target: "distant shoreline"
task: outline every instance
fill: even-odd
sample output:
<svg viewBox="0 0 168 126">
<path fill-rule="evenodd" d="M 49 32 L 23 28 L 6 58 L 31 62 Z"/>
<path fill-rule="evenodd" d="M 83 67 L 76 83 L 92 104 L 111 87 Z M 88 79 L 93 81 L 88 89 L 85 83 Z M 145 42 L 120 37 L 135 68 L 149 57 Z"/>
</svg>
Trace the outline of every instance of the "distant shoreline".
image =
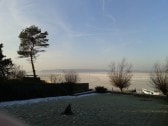
<svg viewBox="0 0 168 126">
<path fill-rule="evenodd" d="M 108 72 L 106 73 L 110 72 L 110 69 L 48 69 L 44 70 L 40 70 L 39 73 L 51 73 L 49 72 L 54 73 L 60 73 L 64 71 L 73 71 L 79 73 L 88 73 L 92 72 L 90 73 L 99 72 Z M 151 73 L 152 71 L 137 70 L 134 70 L 131 72 L 136 73 Z"/>
</svg>

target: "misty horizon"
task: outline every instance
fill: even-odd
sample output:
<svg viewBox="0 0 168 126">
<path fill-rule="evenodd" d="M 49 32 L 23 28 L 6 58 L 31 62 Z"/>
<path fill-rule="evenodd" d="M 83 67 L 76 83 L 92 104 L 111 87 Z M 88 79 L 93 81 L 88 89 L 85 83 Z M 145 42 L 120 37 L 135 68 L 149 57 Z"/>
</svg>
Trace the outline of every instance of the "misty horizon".
<svg viewBox="0 0 168 126">
<path fill-rule="evenodd" d="M 85 68 L 81 69 L 76 69 L 78 68 L 74 69 L 47 69 L 38 71 L 38 72 L 43 73 L 60 73 L 66 71 L 64 72 L 69 71 L 71 71 L 79 73 L 82 73 L 89 72 L 87 73 L 92 72 L 90 73 L 94 72 L 92 73 L 99 72 L 108 72 L 106 73 L 110 72 L 110 69 L 83 69 Z M 147 71 L 143 70 L 132 70 L 132 72 L 140 72 L 149 73 L 153 71 L 151 70 L 145 70 Z"/>
</svg>

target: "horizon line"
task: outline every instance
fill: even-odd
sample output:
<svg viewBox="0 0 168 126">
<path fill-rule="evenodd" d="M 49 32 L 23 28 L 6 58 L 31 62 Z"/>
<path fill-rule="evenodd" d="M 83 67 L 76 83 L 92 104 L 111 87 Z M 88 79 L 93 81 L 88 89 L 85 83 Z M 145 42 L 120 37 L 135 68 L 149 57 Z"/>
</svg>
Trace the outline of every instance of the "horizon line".
<svg viewBox="0 0 168 126">
<path fill-rule="evenodd" d="M 60 69 L 46 69 L 38 71 L 40 72 L 45 72 L 43 73 L 50 72 L 60 72 L 67 71 L 82 72 L 108 72 L 111 70 L 109 69 L 95 69 L 91 68 L 93 69 L 85 68 L 87 69 L 83 68 L 70 68 L 62 69 L 58 68 Z M 152 70 L 142 70 L 134 69 L 136 70 L 132 70 L 132 72 L 152 72 Z"/>
</svg>

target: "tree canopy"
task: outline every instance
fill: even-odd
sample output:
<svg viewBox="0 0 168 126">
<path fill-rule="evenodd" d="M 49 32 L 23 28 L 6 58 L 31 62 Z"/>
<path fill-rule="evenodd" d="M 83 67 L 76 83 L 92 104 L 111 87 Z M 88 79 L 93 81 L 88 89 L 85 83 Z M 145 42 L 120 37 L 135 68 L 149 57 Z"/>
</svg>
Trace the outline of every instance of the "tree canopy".
<svg viewBox="0 0 168 126">
<path fill-rule="evenodd" d="M 32 67 L 34 77 L 36 78 L 37 75 L 36 74 L 35 69 L 34 62 L 36 58 L 38 53 L 41 52 L 42 52 L 46 51 L 41 48 L 45 48 L 49 46 L 47 37 L 48 33 L 47 31 L 43 32 L 41 32 L 41 28 L 40 30 L 37 26 L 33 25 L 29 27 L 24 29 L 24 31 L 23 29 L 19 35 L 20 40 L 20 44 L 18 53 L 20 56 L 20 58 L 30 58 L 30 60 Z"/>
</svg>

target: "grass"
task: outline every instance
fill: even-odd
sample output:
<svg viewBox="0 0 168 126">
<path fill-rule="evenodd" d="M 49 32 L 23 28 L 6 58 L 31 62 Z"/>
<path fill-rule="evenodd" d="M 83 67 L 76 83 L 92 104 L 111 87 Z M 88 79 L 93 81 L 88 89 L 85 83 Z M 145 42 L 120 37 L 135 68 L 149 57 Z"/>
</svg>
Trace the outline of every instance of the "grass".
<svg viewBox="0 0 168 126">
<path fill-rule="evenodd" d="M 105 125 L 118 126 L 157 126 L 168 126 L 168 102 L 164 101 L 165 100 L 137 97 L 131 95 L 113 94 L 98 94 L 90 96 L 82 97 L 77 97 L 74 99 L 61 99 L 56 101 L 52 101 L 34 104 L 18 105 L 6 107 L 1 107 L 0 110 L 9 113 L 22 120 L 27 124 L 29 124 L 32 126 L 89 126 L 101 126 Z M 76 114 L 68 116 L 61 115 L 65 108 L 70 102 L 72 106 L 72 111 Z"/>
</svg>

